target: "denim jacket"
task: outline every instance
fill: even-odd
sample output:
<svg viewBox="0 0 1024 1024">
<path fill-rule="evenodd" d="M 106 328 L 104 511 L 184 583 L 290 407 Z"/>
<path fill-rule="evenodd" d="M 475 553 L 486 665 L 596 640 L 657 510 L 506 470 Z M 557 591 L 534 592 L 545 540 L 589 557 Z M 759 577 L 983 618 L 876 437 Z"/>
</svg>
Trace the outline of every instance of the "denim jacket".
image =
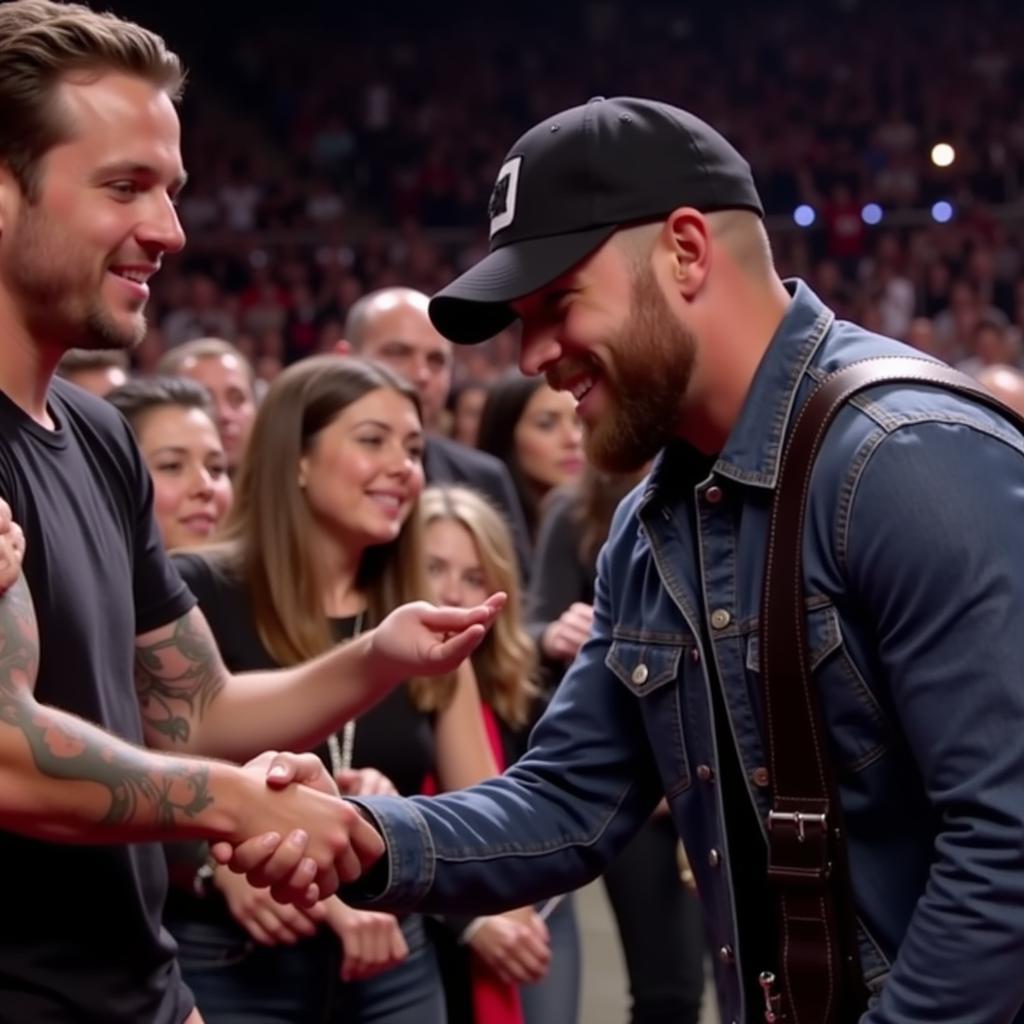
<svg viewBox="0 0 1024 1024">
<path fill-rule="evenodd" d="M 862 1024 L 1024 1022 L 1024 514 L 1024 442 L 1014 426 L 978 404 L 929 386 L 883 386 L 862 394 L 840 413 L 825 442 L 811 484 L 805 541 L 805 595 L 812 659 L 846 820 L 864 973 L 874 994 Z M 665 794 L 699 882 L 723 1022 L 759 1020 L 761 1007 L 745 1006 L 741 976 L 761 967 L 744 962 L 743 939 L 737 932 L 730 865 L 748 851 L 729 848 L 724 828 L 710 685 L 719 680 L 751 801 L 763 823 L 770 795 L 762 731 L 757 626 L 769 510 L 787 428 L 813 383 L 840 365 L 870 356 L 909 353 L 903 345 L 835 318 L 806 285 L 794 281 L 790 306 L 759 367 L 737 422 L 711 471 L 680 447 L 662 452 L 648 479 L 621 504 L 599 563 L 593 630 L 533 735 L 527 756 L 497 780 L 437 798 L 363 800 L 388 842 L 386 889 L 366 904 L 401 909 L 489 911 L 519 905 L 579 886 L 598 874 Z"/>
</svg>

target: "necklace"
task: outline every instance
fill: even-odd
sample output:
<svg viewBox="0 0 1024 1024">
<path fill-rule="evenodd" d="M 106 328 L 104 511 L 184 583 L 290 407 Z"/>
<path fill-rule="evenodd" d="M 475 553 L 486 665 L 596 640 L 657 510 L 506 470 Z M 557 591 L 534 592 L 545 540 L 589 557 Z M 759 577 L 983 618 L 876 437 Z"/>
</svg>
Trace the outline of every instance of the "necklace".
<svg viewBox="0 0 1024 1024">
<path fill-rule="evenodd" d="M 340 741 L 337 733 L 332 733 L 327 739 L 332 775 L 336 777 L 341 772 L 351 768 L 356 726 L 355 720 L 351 719 L 344 724 Z M 360 611 L 356 617 L 353 633 L 349 639 L 354 639 L 359 636 L 362 630 L 365 611 Z"/>
</svg>

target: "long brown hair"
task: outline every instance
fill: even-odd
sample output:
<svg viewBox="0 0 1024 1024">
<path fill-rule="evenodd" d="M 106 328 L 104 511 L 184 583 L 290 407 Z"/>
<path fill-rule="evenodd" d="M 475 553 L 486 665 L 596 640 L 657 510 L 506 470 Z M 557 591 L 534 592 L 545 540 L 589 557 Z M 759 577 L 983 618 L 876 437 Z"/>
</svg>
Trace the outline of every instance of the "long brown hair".
<svg viewBox="0 0 1024 1024">
<path fill-rule="evenodd" d="M 248 589 L 259 634 L 268 651 L 282 665 L 299 663 L 326 651 L 333 643 L 331 624 L 323 609 L 324 568 L 314 549 L 314 519 L 299 483 L 299 464 L 317 436 L 347 407 L 374 390 L 389 389 L 406 397 L 420 415 L 419 397 L 415 389 L 383 366 L 350 357 L 326 355 L 307 358 L 286 369 L 272 384 L 258 409 L 248 446 L 235 482 L 235 501 L 224 528 L 224 551 L 242 577 Z M 427 598 L 420 518 L 413 509 L 395 540 L 366 550 L 355 583 L 367 596 L 366 627 L 374 626 L 400 604 Z M 435 679 L 416 679 L 409 682 L 417 708 L 428 711 L 444 707 L 454 694 L 454 675 Z"/>
<path fill-rule="evenodd" d="M 421 518 L 425 528 L 435 521 L 450 520 L 466 528 L 478 551 L 488 591 L 504 590 L 508 595 L 508 601 L 473 656 L 473 664 L 482 699 L 495 710 L 502 719 L 513 727 L 522 727 L 528 722 L 532 705 L 539 692 L 534 680 L 537 669 L 536 647 L 522 626 L 518 567 L 513 540 L 505 520 L 485 499 L 469 488 L 454 486 L 433 486 L 425 489 L 420 502 Z"/>
</svg>

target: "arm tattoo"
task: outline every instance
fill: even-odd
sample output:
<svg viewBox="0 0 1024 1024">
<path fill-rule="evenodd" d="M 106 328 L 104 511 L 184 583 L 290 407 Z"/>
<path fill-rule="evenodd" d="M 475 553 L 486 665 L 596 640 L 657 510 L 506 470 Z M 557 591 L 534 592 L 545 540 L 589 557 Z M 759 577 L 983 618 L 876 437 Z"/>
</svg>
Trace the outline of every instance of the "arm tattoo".
<svg viewBox="0 0 1024 1024">
<path fill-rule="evenodd" d="M 39 637 L 31 596 L 23 576 L 0 600 L 0 723 L 18 729 L 26 738 L 37 770 L 46 777 L 99 784 L 109 790 L 111 803 L 101 823 L 147 822 L 170 828 L 181 816 L 192 819 L 213 802 L 208 786 L 208 769 L 201 764 L 181 763 L 168 770 L 164 765 L 153 767 L 148 755 L 74 716 L 39 704 L 33 694 L 39 663 Z"/>
<path fill-rule="evenodd" d="M 194 609 L 174 623 L 171 635 L 145 645 L 137 643 L 135 682 L 145 726 L 173 742 L 188 743 L 193 723 L 203 715 L 224 684 L 225 672 L 218 650 L 205 621 Z"/>
</svg>

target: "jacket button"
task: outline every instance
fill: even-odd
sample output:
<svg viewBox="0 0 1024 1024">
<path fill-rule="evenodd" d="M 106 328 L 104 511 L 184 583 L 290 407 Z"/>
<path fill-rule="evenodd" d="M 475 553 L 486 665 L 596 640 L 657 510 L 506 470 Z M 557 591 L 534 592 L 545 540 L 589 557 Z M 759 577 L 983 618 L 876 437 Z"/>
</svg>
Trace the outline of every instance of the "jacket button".
<svg viewBox="0 0 1024 1024">
<path fill-rule="evenodd" d="M 710 504 L 716 504 L 720 503 L 723 497 L 723 492 L 721 488 L 716 485 L 711 485 L 705 492 L 704 496 L 706 501 Z"/>
<path fill-rule="evenodd" d="M 728 626 L 731 621 L 731 615 L 726 609 L 717 609 L 712 612 L 710 619 L 712 627 L 717 630 L 721 630 Z"/>
<path fill-rule="evenodd" d="M 708 858 L 708 863 L 711 868 L 718 868 L 720 864 L 721 858 L 719 851 L 713 848 L 709 851 Z"/>
<path fill-rule="evenodd" d="M 718 958 L 720 962 L 727 965 L 731 965 L 735 961 L 735 957 L 733 949 L 730 945 L 723 945 L 718 951 Z"/>
<path fill-rule="evenodd" d="M 697 777 L 702 781 L 709 782 L 714 778 L 714 773 L 712 768 L 706 764 L 700 764 L 696 770 Z"/>
<path fill-rule="evenodd" d="M 641 663 L 635 667 L 631 675 L 632 682 L 639 686 L 643 685 L 647 680 L 649 675 L 649 671 L 646 665 Z"/>
<path fill-rule="evenodd" d="M 751 774 L 751 778 L 755 786 L 762 788 L 768 787 L 770 781 L 770 777 L 767 767 L 761 766 L 754 769 Z"/>
</svg>

